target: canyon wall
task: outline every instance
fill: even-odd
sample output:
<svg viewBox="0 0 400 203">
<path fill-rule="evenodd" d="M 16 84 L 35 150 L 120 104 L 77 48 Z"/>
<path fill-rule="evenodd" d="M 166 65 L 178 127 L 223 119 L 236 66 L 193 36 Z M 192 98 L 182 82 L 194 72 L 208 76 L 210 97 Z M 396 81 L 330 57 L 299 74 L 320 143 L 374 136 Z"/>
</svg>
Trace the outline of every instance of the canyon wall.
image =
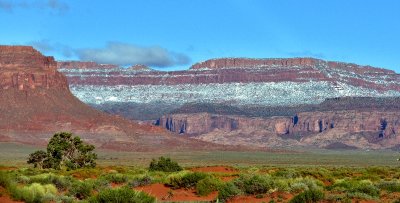
<svg viewBox="0 0 400 203">
<path fill-rule="evenodd" d="M 159 71 L 140 65 L 129 68 L 113 68 L 109 69 L 98 67 L 88 69 L 59 67 L 62 72 L 66 74 L 73 94 L 86 103 L 112 114 L 120 115 L 137 120 L 146 120 L 183 137 L 190 137 L 216 143 L 232 145 L 277 146 L 312 146 L 323 147 L 346 146 L 360 148 L 390 148 L 398 145 L 398 113 L 400 108 L 398 99 L 392 99 L 400 96 L 400 75 L 390 70 L 368 66 L 309 58 L 254 59 L 249 58 L 220 58 L 197 63 L 184 71 Z"/>
<path fill-rule="evenodd" d="M 346 143 L 346 146 L 351 146 L 357 148 L 393 148 L 399 144 L 400 116 L 400 98 L 335 98 L 327 100 L 319 105 L 305 106 L 293 107 L 288 107 L 284 116 L 274 116 L 274 113 L 282 113 L 270 111 L 270 107 L 246 108 L 212 107 L 211 103 L 205 108 L 194 108 L 200 105 L 187 105 L 183 107 L 157 119 L 154 124 L 165 128 L 173 133 L 209 141 L 225 138 L 223 144 L 239 145 L 235 138 L 239 136 L 248 140 L 240 140 L 240 144 L 255 145 L 280 145 L 289 140 L 296 141 L 295 145 L 314 145 L 318 147 L 326 147 L 333 143 Z M 265 139 L 256 140 L 254 134 Z M 357 136 L 356 140 L 348 140 L 353 136 Z M 271 143 L 270 137 L 278 139 Z"/>
</svg>

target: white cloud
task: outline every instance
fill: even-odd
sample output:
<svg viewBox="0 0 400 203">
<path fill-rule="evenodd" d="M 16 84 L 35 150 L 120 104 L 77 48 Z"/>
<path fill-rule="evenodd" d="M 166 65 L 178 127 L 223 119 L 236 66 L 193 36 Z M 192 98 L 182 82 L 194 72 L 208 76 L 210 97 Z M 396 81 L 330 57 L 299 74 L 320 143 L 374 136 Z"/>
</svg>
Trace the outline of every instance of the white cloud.
<svg viewBox="0 0 400 203">
<path fill-rule="evenodd" d="M 109 42 L 105 48 L 95 48 L 81 49 L 76 51 L 77 56 L 84 61 L 94 61 L 100 63 L 123 65 L 143 64 L 145 65 L 159 67 L 165 67 L 177 65 L 187 65 L 190 61 L 189 57 L 184 54 L 171 51 L 166 49 L 159 46 L 151 46 L 147 47 L 141 46 L 118 42 Z"/>
</svg>

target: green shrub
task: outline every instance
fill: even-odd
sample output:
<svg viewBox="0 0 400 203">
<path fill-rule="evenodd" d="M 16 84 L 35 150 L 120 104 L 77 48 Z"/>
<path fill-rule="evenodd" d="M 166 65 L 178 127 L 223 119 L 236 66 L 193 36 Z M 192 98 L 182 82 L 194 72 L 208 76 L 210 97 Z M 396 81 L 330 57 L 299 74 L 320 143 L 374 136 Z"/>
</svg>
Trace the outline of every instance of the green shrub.
<svg viewBox="0 0 400 203">
<path fill-rule="evenodd" d="M 49 173 L 51 174 L 41 174 L 34 176 L 29 177 L 29 183 L 51 184 L 55 185 L 58 190 L 62 190 L 63 191 L 69 188 L 74 180 L 70 177 L 59 176 Z"/>
<path fill-rule="evenodd" d="M 231 182 L 227 182 L 227 183 L 221 185 L 218 190 L 219 191 L 218 196 L 218 200 L 222 202 L 225 202 L 233 197 L 238 195 L 242 192 L 236 187 L 236 185 Z"/>
<path fill-rule="evenodd" d="M 170 176 L 168 182 L 169 185 L 176 189 L 177 188 L 191 188 L 195 187 L 197 183 L 201 180 L 206 178 L 208 175 L 204 173 L 196 172 L 189 172 L 185 173 L 179 174 L 172 176 Z"/>
<path fill-rule="evenodd" d="M 328 170 L 324 168 L 318 167 L 320 168 L 306 168 L 301 170 L 301 176 L 304 177 L 312 177 L 319 180 L 333 180 L 331 171 Z"/>
<path fill-rule="evenodd" d="M 383 190 L 386 190 L 390 192 L 400 192 L 400 182 L 396 181 L 382 181 L 377 184 L 377 187 Z"/>
<path fill-rule="evenodd" d="M 24 187 L 20 189 L 17 188 L 12 194 L 14 198 L 18 200 L 22 200 L 28 203 L 36 203 L 43 202 L 46 200 L 43 198 L 56 195 L 57 191 L 57 190 L 54 185 L 48 184 L 46 185 L 42 185 L 38 183 L 34 183 L 32 184 Z"/>
<path fill-rule="evenodd" d="M 152 183 L 152 178 L 149 176 L 146 176 L 142 177 L 136 178 L 128 183 L 129 188 L 142 186 L 149 185 Z"/>
<path fill-rule="evenodd" d="M 128 181 L 128 177 L 125 175 L 120 173 L 116 173 L 114 174 L 108 174 L 104 176 L 105 179 L 113 183 L 118 183 L 116 184 L 123 183 L 124 183 Z"/>
<path fill-rule="evenodd" d="M 91 196 L 94 187 L 91 183 L 84 181 L 78 181 L 74 182 L 68 192 L 68 194 L 77 198 L 81 200 L 84 199 L 85 199 Z"/>
<path fill-rule="evenodd" d="M 49 193 L 48 193 L 44 194 L 44 195 L 41 200 L 41 202 L 56 202 L 60 199 L 59 198 L 57 195 Z"/>
<path fill-rule="evenodd" d="M 329 202 L 334 202 L 347 203 L 351 203 L 351 197 L 350 199 L 347 195 L 339 194 L 330 194 L 325 197 L 325 199 Z"/>
<path fill-rule="evenodd" d="M 302 191 L 308 190 L 308 186 L 305 183 L 301 182 L 296 182 L 292 184 L 291 183 L 290 190 L 293 193 L 303 192 Z"/>
<path fill-rule="evenodd" d="M 347 197 L 351 199 L 362 199 L 367 200 L 376 199 L 376 197 L 371 196 L 367 194 L 360 192 L 349 192 L 346 194 L 346 198 Z"/>
<path fill-rule="evenodd" d="M 11 180 L 10 176 L 7 172 L 3 171 L 0 171 L 0 186 L 1 186 L 7 189 L 10 185 L 11 184 Z"/>
<path fill-rule="evenodd" d="M 320 181 L 313 178 L 307 177 L 305 178 L 297 178 L 291 181 L 289 190 L 294 193 L 301 192 L 307 190 L 321 190 L 323 187 L 323 183 Z"/>
<path fill-rule="evenodd" d="M 329 189 L 334 190 L 332 191 L 346 192 L 350 194 L 357 194 L 357 196 L 361 196 L 365 197 L 369 197 L 365 199 L 375 198 L 373 197 L 379 197 L 380 191 L 371 181 L 367 180 L 363 180 L 359 181 L 347 179 L 340 179 L 335 182 Z M 357 193 L 361 193 L 366 195 L 361 195 Z"/>
<path fill-rule="evenodd" d="M 370 167 L 366 168 L 364 173 L 367 174 L 375 175 L 379 176 L 386 177 L 390 174 L 389 168 L 387 167 L 380 167 L 382 166 L 378 167 L 374 166 L 375 167 Z"/>
<path fill-rule="evenodd" d="M 131 189 L 126 187 L 121 187 L 123 188 L 113 189 L 108 189 L 100 191 L 98 195 L 95 197 L 89 199 L 89 203 L 106 203 L 110 202 L 129 203 L 151 203 L 155 202 L 155 198 L 148 195 L 146 193 L 135 191 Z"/>
<path fill-rule="evenodd" d="M 289 183 L 290 179 L 276 178 L 274 180 L 274 186 L 276 190 L 277 188 L 277 190 L 282 192 L 286 192 L 290 191 Z"/>
<path fill-rule="evenodd" d="M 183 169 L 177 162 L 173 161 L 169 158 L 166 158 L 162 156 L 163 157 L 160 157 L 158 161 L 154 159 L 152 161 L 150 164 L 149 169 L 151 171 L 158 171 L 171 172 L 175 172 L 183 170 Z"/>
<path fill-rule="evenodd" d="M 28 177 L 24 175 L 19 175 L 21 176 L 18 176 L 16 180 L 18 183 L 27 184 L 31 182 L 29 177 Z"/>
<path fill-rule="evenodd" d="M 307 190 L 293 197 L 289 202 L 292 203 L 310 203 L 317 202 L 323 199 L 324 197 L 324 193 L 320 190 Z"/>
<path fill-rule="evenodd" d="M 361 180 L 355 189 L 356 193 L 357 192 L 363 193 L 369 195 L 373 197 L 379 197 L 380 192 L 379 188 L 378 188 L 370 181 L 363 180 L 362 182 Z"/>
<path fill-rule="evenodd" d="M 75 198 L 74 197 L 66 196 L 59 196 L 58 199 L 59 200 L 55 202 L 69 203 L 73 203 L 75 200 Z"/>
<path fill-rule="evenodd" d="M 277 171 L 271 175 L 273 176 L 287 178 L 297 178 L 301 176 L 300 172 L 296 171 L 298 170 L 292 169 L 285 169 Z"/>
<path fill-rule="evenodd" d="M 198 182 L 196 185 L 196 191 L 198 195 L 202 196 L 206 196 L 210 194 L 211 192 L 216 191 L 221 184 L 221 181 L 218 179 L 214 177 L 209 176 L 199 181 Z"/>
<path fill-rule="evenodd" d="M 111 188 L 111 185 L 109 181 L 105 179 L 90 179 L 85 181 L 90 182 L 92 183 L 90 184 L 92 184 L 94 188 L 93 189 L 97 191 L 103 190 L 104 189 Z"/>
<path fill-rule="evenodd" d="M 268 190 L 273 189 L 274 185 L 274 182 L 270 176 L 252 175 L 243 175 L 236 179 L 234 183 L 241 190 L 247 194 L 262 194 L 268 192 Z"/>
</svg>

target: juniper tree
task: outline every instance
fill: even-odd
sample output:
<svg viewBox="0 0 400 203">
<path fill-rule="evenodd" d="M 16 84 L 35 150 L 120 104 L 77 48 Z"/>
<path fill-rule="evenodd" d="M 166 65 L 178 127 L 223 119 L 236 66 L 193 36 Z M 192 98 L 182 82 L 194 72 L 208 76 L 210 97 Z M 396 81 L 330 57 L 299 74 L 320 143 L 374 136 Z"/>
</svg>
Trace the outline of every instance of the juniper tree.
<svg viewBox="0 0 400 203">
<path fill-rule="evenodd" d="M 33 153 L 29 155 L 28 162 L 30 164 L 34 164 L 35 167 L 45 168 L 62 169 L 60 168 L 75 169 L 85 167 L 93 167 L 96 165 L 95 160 L 97 159 L 97 155 L 92 151 L 96 148 L 92 145 L 86 144 L 82 142 L 81 137 L 75 136 L 71 133 L 67 132 L 61 132 L 53 135 L 49 142 L 47 146 L 47 152 L 40 150 Z"/>
</svg>

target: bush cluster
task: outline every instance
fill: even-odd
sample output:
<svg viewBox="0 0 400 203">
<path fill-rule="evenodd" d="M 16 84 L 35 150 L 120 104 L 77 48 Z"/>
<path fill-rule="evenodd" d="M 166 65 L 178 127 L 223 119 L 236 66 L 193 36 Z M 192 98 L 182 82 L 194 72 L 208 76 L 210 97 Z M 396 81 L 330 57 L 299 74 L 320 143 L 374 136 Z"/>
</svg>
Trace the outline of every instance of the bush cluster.
<svg viewBox="0 0 400 203">
<path fill-rule="evenodd" d="M 151 177 L 146 175 L 146 176 L 141 177 L 133 179 L 133 180 L 128 183 L 128 186 L 132 188 L 133 187 L 137 187 L 141 186 L 150 185 L 152 183 L 152 179 Z"/>
<path fill-rule="evenodd" d="M 230 199 L 237 195 L 239 195 L 241 192 L 234 183 L 230 182 L 228 182 L 220 186 L 218 196 L 218 200 L 222 202 L 225 202 Z"/>
<path fill-rule="evenodd" d="M 92 195 L 92 192 L 94 188 L 93 184 L 90 183 L 85 181 L 77 181 L 75 182 L 74 182 L 68 192 L 69 195 L 75 197 L 80 200 L 88 198 Z"/>
<path fill-rule="evenodd" d="M 159 157 L 158 161 L 154 159 L 151 162 L 149 168 L 150 171 L 158 171 L 169 172 L 173 172 L 182 171 L 183 169 L 177 162 L 173 161 L 169 158 L 166 158 L 162 156 L 160 157 Z"/>
<path fill-rule="evenodd" d="M 246 194 L 262 194 L 267 192 L 274 187 L 274 183 L 273 179 L 269 176 L 265 175 L 242 175 L 235 181 L 235 185 Z"/>
<path fill-rule="evenodd" d="M 371 181 L 367 180 L 362 180 L 356 181 L 358 180 L 343 179 L 339 179 L 331 186 L 327 189 L 334 191 L 341 192 L 346 192 L 348 196 L 361 198 L 362 199 L 371 199 L 378 198 L 380 193 L 380 192 L 379 188 L 374 185 Z"/>
<path fill-rule="evenodd" d="M 13 194 L 12 194 L 15 199 L 24 201 L 28 203 L 47 202 L 47 201 L 56 199 L 57 190 L 55 186 L 51 184 L 42 185 L 38 183 L 34 183 L 29 185 L 28 185 L 21 188 L 14 188 Z"/>
<path fill-rule="evenodd" d="M 324 197 L 324 193 L 320 190 L 315 190 L 311 189 L 313 190 L 308 190 L 304 191 L 297 195 L 293 197 L 290 201 L 290 203 L 312 203 L 317 202 L 323 199 Z"/>
<path fill-rule="evenodd" d="M 128 177 L 126 175 L 119 173 L 116 173 L 112 174 L 108 174 L 104 176 L 100 177 L 103 178 L 113 183 L 120 184 L 120 183 L 124 183 L 128 181 Z"/>
<path fill-rule="evenodd" d="M 211 192 L 215 191 L 219 190 L 218 189 L 222 184 L 222 182 L 218 179 L 212 176 L 208 176 L 208 177 L 198 181 L 196 185 L 196 193 L 201 196 L 206 196 L 210 194 Z"/>
<path fill-rule="evenodd" d="M 135 191 L 127 187 L 121 187 L 123 188 L 111 189 L 107 189 L 100 191 L 98 195 L 89 199 L 89 203 L 106 203 L 110 202 L 131 203 L 151 203 L 155 202 L 155 198 L 148 195 L 146 193 Z"/>
<path fill-rule="evenodd" d="M 172 175 L 168 178 L 168 184 L 174 188 L 176 189 L 179 188 L 194 188 L 199 181 L 209 176 L 208 174 L 199 172 L 182 172 L 184 173 L 180 173 Z"/>
</svg>

